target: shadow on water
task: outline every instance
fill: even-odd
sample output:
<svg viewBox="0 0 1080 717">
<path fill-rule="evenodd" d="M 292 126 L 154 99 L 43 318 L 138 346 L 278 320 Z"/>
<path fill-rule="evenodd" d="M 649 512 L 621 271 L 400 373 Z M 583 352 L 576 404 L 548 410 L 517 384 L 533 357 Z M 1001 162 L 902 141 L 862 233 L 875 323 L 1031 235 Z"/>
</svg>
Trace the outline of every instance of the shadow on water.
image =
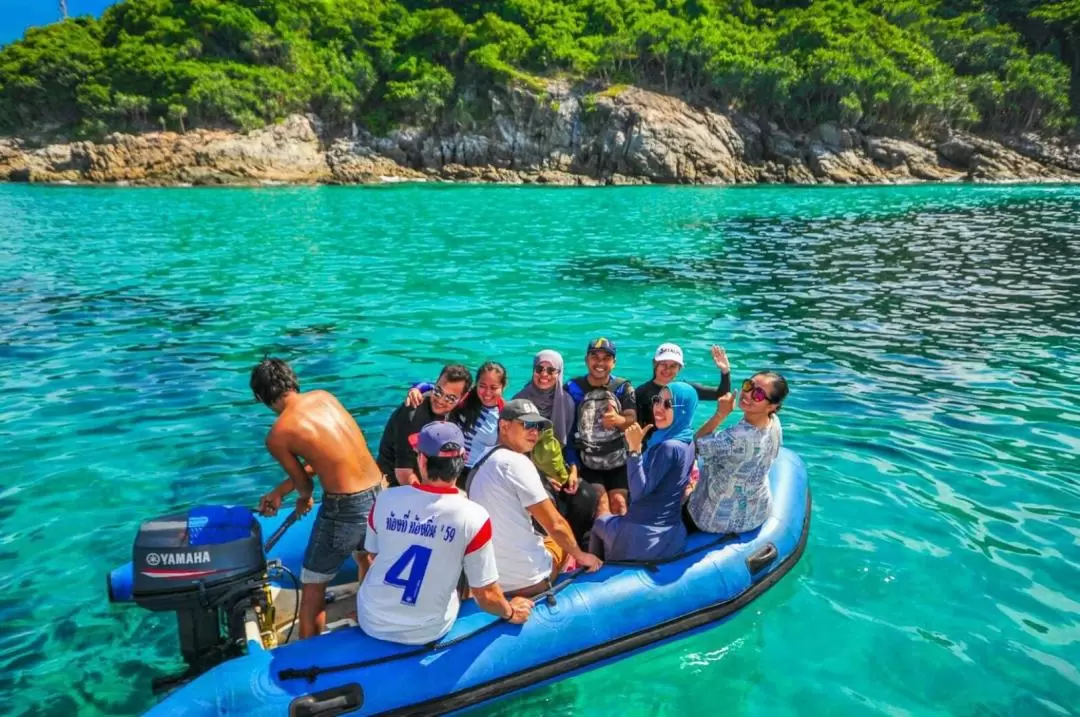
<svg viewBox="0 0 1080 717">
<path fill-rule="evenodd" d="M 5 306 L 4 321 L 13 325 L 13 330 L 0 337 L 0 346 L 20 344 L 20 339 L 39 340 L 43 334 L 57 336 L 72 326 L 95 327 L 105 318 L 133 333 L 150 330 L 177 336 L 185 336 L 205 329 L 209 325 L 228 324 L 233 317 L 231 308 L 213 305 L 181 302 L 165 297 L 139 294 L 127 287 L 88 292 L 80 291 L 43 294 L 44 287 L 36 285 L 32 278 L 24 277 L 6 285 L 0 295 L 0 304 Z M 268 345 L 264 350 L 286 353 L 298 353 L 314 341 L 333 336 L 338 329 L 335 323 L 317 322 L 311 324 L 285 328 L 281 335 L 286 339 L 302 339 L 301 343 L 284 342 Z M 124 346 L 126 351 L 163 350 L 174 346 L 168 339 L 156 344 Z"/>
</svg>

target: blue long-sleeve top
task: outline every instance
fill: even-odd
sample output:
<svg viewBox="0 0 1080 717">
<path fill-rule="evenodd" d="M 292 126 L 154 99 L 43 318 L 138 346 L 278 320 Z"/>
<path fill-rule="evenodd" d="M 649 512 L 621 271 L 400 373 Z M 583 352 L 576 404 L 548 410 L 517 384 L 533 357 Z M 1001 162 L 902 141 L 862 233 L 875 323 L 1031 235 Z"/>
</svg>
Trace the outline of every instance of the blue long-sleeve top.
<svg viewBox="0 0 1080 717">
<path fill-rule="evenodd" d="M 681 518 L 682 495 L 688 483 L 693 461 L 693 447 L 676 440 L 668 440 L 650 449 L 646 460 L 637 455 L 631 455 L 627 462 L 630 505 L 625 516 L 607 518 L 600 531 L 605 547 L 605 556 L 609 559 L 662 559 L 679 553 L 685 545 L 686 531 Z"/>
<path fill-rule="evenodd" d="M 563 452 L 564 460 L 567 466 L 576 465 L 580 468 L 582 465 L 580 455 L 577 449 L 574 445 L 573 433 L 572 432 L 563 448 Z M 574 426 L 576 430 L 576 419 L 575 417 Z"/>
</svg>

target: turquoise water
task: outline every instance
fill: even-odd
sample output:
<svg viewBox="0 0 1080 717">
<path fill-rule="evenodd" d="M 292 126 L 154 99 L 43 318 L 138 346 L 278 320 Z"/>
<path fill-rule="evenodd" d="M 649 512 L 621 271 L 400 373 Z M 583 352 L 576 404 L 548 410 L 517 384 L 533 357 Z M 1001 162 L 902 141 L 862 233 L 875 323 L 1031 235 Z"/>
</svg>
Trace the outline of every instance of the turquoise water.
<svg viewBox="0 0 1080 717">
<path fill-rule="evenodd" d="M 106 603 L 103 574 L 128 556 L 138 520 L 199 501 L 253 502 L 279 475 L 261 443 L 273 415 L 251 401 L 246 374 L 267 351 L 292 360 L 304 386 L 331 389 L 350 407 L 373 444 L 409 379 L 432 378 L 443 361 L 505 360 L 514 389 L 525 381 L 532 351 L 555 346 L 579 369 L 586 339 L 600 333 L 619 342 L 618 372 L 643 382 L 656 343 L 677 340 L 689 356 L 688 379 L 711 380 L 710 342 L 727 346 L 737 380 L 762 367 L 778 368 L 790 378 L 793 393 L 783 413 L 786 442 L 806 459 L 815 492 L 808 552 L 787 579 L 733 620 L 717 629 L 480 711 L 492 715 L 1068 714 L 1080 699 L 1080 188 L 951 186 L 841 189 L 628 188 L 599 190 L 467 187 L 126 190 L 0 186 L 0 431 L 9 450 L 0 495 L 0 703 L 15 715 L 134 714 L 151 704 L 149 677 L 177 667 L 172 620 Z"/>
</svg>

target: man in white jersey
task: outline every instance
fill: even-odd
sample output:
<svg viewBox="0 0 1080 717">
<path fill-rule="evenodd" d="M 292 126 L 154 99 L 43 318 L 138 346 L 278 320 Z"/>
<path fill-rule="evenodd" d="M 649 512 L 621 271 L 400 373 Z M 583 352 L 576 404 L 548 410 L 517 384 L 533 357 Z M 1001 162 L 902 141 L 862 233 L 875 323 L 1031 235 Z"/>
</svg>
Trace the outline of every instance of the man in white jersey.
<svg viewBox="0 0 1080 717">
<path fill-rule="evenodd" d="M 527 620 L 533 607 L 530 600 L 518 596 L 508 601 L 499 585 L 492 539 L 492 527 L 487 512 L 458 491 L 454 482 L 464 467 L 464 437 L 457 425 L 440 421 L 427 424 L 409 440 L 417 451 L 421 483 L 385 489 L 378 497 L 370 513 L 364 549 L 375 558 L 357 594 L 357 617 L 360 627 L 371 637 L 406 644 L 423 644 L 437 640 L 450 630 L 461 607 L 457 587 L 463 569 L 476 602 L 483 610 L 519 625 Z"/>
<path fill-rule="evenodd" d="M 495 532 L 494 549 L 501 582 L 509 595 L 532 597 L 548 589 L 564 566 L 568 555 L 589 572 L 595 572 L 603 564 L 597 557 L 580 549 L 568 523 L 557 511 L 534 464 L 527 455 L 534 447 L 543 428 L 551 424 L 528 399 L 515 399 L 505 404 L 499 415 L 499 442 L 475 467 L 468 486 L 470 499 L 483 506 L 490 515 Z M 546 537 L 534 530 L 533 519 L 544 529 Z"/>
</svg>

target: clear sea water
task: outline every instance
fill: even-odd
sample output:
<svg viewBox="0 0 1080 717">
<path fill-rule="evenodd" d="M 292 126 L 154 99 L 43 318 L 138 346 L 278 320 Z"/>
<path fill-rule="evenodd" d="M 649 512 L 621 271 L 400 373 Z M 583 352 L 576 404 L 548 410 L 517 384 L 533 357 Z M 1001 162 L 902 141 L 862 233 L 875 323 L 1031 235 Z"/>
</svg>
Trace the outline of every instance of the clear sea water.
<svg viewBox="0 0 1080 717">
<path fill-rule="evenodd" d="M 253 402 L 246 385 L 249 368 L 267 352 L 291 359 L 304 386 L 331 389 L 352 410 L 373 445 L 408 381 L 433 377 L 444 361 L 504 360 L 514 389 L 526 380 L 533 351 L 554 346 L 578 370 L 588 337 L 604 334 L 619 343 L 618 372 L 643 382 L 656 343 L 677 340 L 689 356 L 685 378 L 712 381 L 709 344 L 727 346 L 737 381 L 756 369 L 775 368 L 789 376 L 793 392 L 782 413 L 787 444 L 806 458 L 815 494 L 807 554 L 787 578 L 733 620 L 714 630 L 476 712 L 489 715 L 1077 714 L 1080 694 L 1080 188 L 1052 186 L 942 186 L 874 188 L 678 188 L 570 189 L 454 187 L 203 189 L 107 189 L 0 186 L 0 434 L 8 450 L 0 493 L 0 706 L 13 715 L 128 715 L 152 705 L 149 677 L 178 667 L 172 619 L 107 605 L 103 574 L 126 559 L 138 520 L 199 501 L 254 502 L 280 475 L 261 445 L 273 415 Z"/>
</svg>

